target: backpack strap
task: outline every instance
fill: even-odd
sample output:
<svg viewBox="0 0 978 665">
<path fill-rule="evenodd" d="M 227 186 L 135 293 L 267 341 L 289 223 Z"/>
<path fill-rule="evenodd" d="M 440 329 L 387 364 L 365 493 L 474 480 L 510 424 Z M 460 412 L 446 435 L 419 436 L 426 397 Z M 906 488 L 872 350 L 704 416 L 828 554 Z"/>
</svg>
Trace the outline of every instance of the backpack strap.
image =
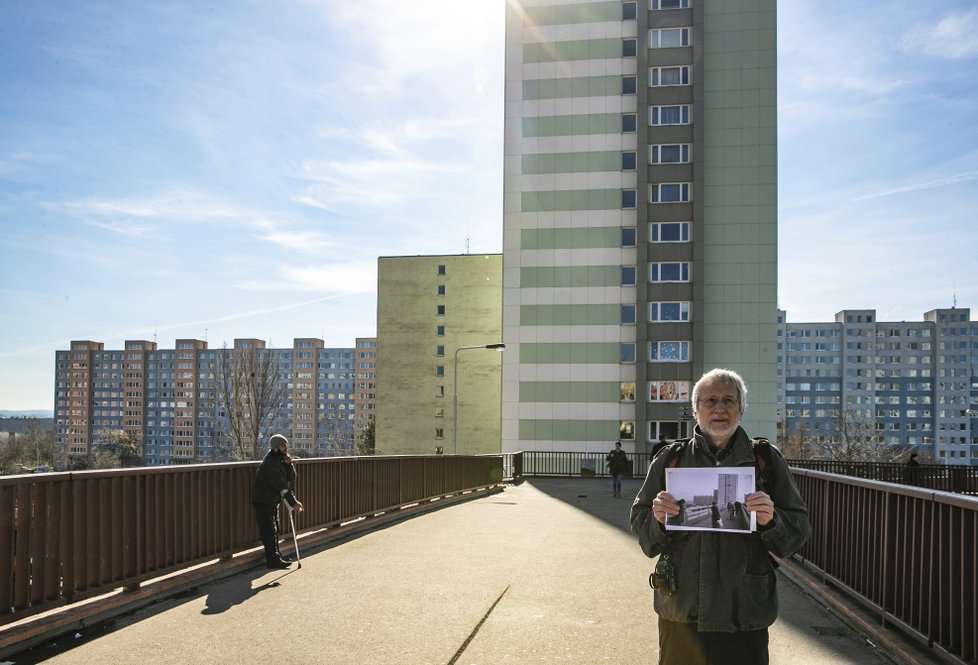
<svg viewBox="0 0 978 665">
<path fill-rule="evenodd" d="M 692 441 L 692 439 L 676 440 L 667 446 L 666 451 L 666 468 L 676 468 L 679 464 L 679 459 L 686 445 Z"/>
<path fill-rule="evenodd" d="M 755 466 L 760 475 L 760 479 L 766 483 L 772 479 L 773 475 L 773 458 L 772 447 L 768 439 L 761 437 L 756 437 L 752 439 L 752 447 L 755 458 Z"/>
<path fill-rule="evenodd" d="M 755 459 L 755 467 L 764 481 L 770 480 L 773 464 L 772 450 L 769 440 L 763 437 L 756 437 L 751 439 L 752 447 Z M 676 440 L 666 448 L 666 468 L 675 468 L 679 466 L 679 459 L 686 445 L 690 443 L 692 439 Z"/>
</svg>

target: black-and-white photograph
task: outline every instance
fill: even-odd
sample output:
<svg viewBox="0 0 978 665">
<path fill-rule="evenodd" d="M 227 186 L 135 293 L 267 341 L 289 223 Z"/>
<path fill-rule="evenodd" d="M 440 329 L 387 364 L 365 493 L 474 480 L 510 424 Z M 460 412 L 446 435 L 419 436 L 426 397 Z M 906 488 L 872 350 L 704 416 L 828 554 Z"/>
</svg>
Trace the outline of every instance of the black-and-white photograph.
<svg viewBox="0 0 978 665">
<path fill-rule="evenodd" d="M 742 532 L 756 531 L 756 513 L 747 511 L 745 506 L 746 496 L 755 492 L 754 467 L 734 467 L 730 468 L 666 468 L 666 490 L 680 505 L 680 514 L 668 517 L 665 530 L 700 530 Z"/>
</svg>

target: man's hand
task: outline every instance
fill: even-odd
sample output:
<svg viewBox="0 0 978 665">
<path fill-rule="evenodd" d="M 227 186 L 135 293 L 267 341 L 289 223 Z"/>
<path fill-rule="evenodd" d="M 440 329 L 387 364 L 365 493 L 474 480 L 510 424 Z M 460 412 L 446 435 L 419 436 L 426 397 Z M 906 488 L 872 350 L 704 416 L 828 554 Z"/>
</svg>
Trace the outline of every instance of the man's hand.
<svg viewBox="0 0 978 665">
<path fill-rule="evenodd" d="M 297 501 L 293 509 L 297 512 L 302 512 L 303 510 L 303 505 L 301 502 Z"/>
<path fill-rule="evenodd" d="M 746 510 L 757 513 L 757 522 L 759 526 L 764 526 L 771 522 L 775 517 L 774 502 L 766 492 L 756 492 L 751 494 L 747 495 L 745 504 Z"/>
<path fill-rule="evenodd" d="M 657 521 L 664 525 L 668 516 L 674 516 L 679 514 L 680 510 L 678 504 L 671 495 L 664 491 L 660 491 L 653 501 L 652 508 L 653 515 Z"/>
</svg>

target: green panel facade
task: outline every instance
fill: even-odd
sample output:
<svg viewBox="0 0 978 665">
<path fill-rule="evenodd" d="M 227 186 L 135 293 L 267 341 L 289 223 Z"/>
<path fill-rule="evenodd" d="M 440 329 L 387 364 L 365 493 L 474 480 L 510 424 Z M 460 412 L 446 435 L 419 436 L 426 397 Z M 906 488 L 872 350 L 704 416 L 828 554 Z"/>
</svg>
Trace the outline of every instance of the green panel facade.
<svg viewBox="0 0 978 665">
<path fill-rule="evenodd" d="M 521 249 L 526 250 L 551 249 L 581 249 L 604 248 L 618 248 L 621 243 L 621 231 L 619 227 L 589 227 L 579 228 L 525 229 L 521 231 Z"/>
<path fill-rule="evenodd" d="M 521 212 L 538 212 L 584 210 L 602 210 L 621 209 L 621 189 L 594 189 L 591 190 L 533 191 L 522 191 L 521 196 Z"/>
<path fill-rule="evenodd" d="M 576 77 L 572 78 L 527 80 L 523 81 L 523 100 L 554 99 L 580 97 L 618 96 L 622 94 L 622 79 L 620 75 L 610 76 Z"/>
<path fill-rule="evenodd" d="M 526 381 L 520 383 L 520 402 L 586 402 L 605 403 L 619 399 L 620 393 L 620 384 L 616 382 L 534 382 Z"/>
<path fill-rule="evenodd" d="M 523 49 L 523 64 L 543 63 L 581 60 L 620 58 L 622 49 L 622 41 L 619 37 L 614 39 L 603 39 L 572 41 L 565 41 L 540 44 L 526 44 Z"/>
<path fill-rule="evenodd" d="M 611 303 L 609 304 L 551 305 L 523 305 L 520 309 L 520 324 L 524 326 L 585 325 L 616 325 L 620 323 L 621 308 L 619 304 Z"/>
<path fill-rule="evenodd" d="M 621 132 L 621 113 L 606 113 L 604 114 L 576 115 L 570 115 L 535 117 L 526 117 L 522 119 L 522 137 L 529 137 L 581 135 L 596 134 L 615 134 Z"/>
<path fill-rule="evenodd" d="M 586 420 L 521 420 L 519 422 L 519 436 L 521 440 L 556 441 L 572 441 L 577 440 L 610 442 L 618 439 L 620 422 L 616 421 Z"/>
<path fill-rule="evenodd" d="M 622 16 L 622 9 L 620 1 L 612 2 L 594 2 L 549 6 L 525 7 L 525 24 L 538 26 L 549 25 L 561 25 L 597 22 L 620 21 Z"/>
<path fill-rule="evenodd" d="M 578 153 L 566 153 L 532 154 L 522 156 L 522 171 L 523 175 L 538 174 L 563 173 L 584 173 L 606 171 L 621 171 L 622 155 L 621 151 L 601 151 Z"/>
<path fill-rule="evenodd" d="M 582 266 L 580 267 L 533 267 L 521 268 L 521 287 L 526 288 L 592 287 L 609 286 L 620 286 L 621 274 L 621 266 Z"/>
<path fill-rule="evenodd" d="M 613 364 L 617 365 L 619 361 L 620 347 L 618 343 L 596 343 L 524 343 L 520 345 L 520 362 L 524 364 Z"/>
</svg>

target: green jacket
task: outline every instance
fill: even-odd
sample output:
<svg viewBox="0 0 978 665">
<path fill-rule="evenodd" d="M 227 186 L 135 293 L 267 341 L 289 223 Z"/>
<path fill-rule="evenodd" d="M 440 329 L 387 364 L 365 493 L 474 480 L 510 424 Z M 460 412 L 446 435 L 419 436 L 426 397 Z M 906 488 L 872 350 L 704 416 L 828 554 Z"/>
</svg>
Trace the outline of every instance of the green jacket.
<svg viewBox="0 0 978 665">
<path fill-rule="evenodd" d="M 665 471 L 669 448 L 662 449 L 653 459 L 646 479 L 631 509 L 630 522 L 644 553 L 651 558 L 667 552 L 676 571 L 677 591 L 670 596 L 654 591 L 654 608 L 661 618 L 669 621 L 695 624 L 699 631 L 729 632 L 765 629 L 775 622 L 779 611 L 774 567 L 768 552 L 784 558 L 798 550 L 810 536 L 808 512 L 780 452 L 771 445 L 771 464 L 762 477 L 756 476 L 757 489 L 770 495 L 775 505 L 775 520 L 756 532 L 747 534 L 701 531 L 667 531 L 652 515 L 652 501 L 665 487 Z M 678 467 L 713 467 L 756 466 L 751 439 L 740 427 L 718 460 L 696 426 L 692 443 L 684 446 L 678 458 Z"/>
</svg>

